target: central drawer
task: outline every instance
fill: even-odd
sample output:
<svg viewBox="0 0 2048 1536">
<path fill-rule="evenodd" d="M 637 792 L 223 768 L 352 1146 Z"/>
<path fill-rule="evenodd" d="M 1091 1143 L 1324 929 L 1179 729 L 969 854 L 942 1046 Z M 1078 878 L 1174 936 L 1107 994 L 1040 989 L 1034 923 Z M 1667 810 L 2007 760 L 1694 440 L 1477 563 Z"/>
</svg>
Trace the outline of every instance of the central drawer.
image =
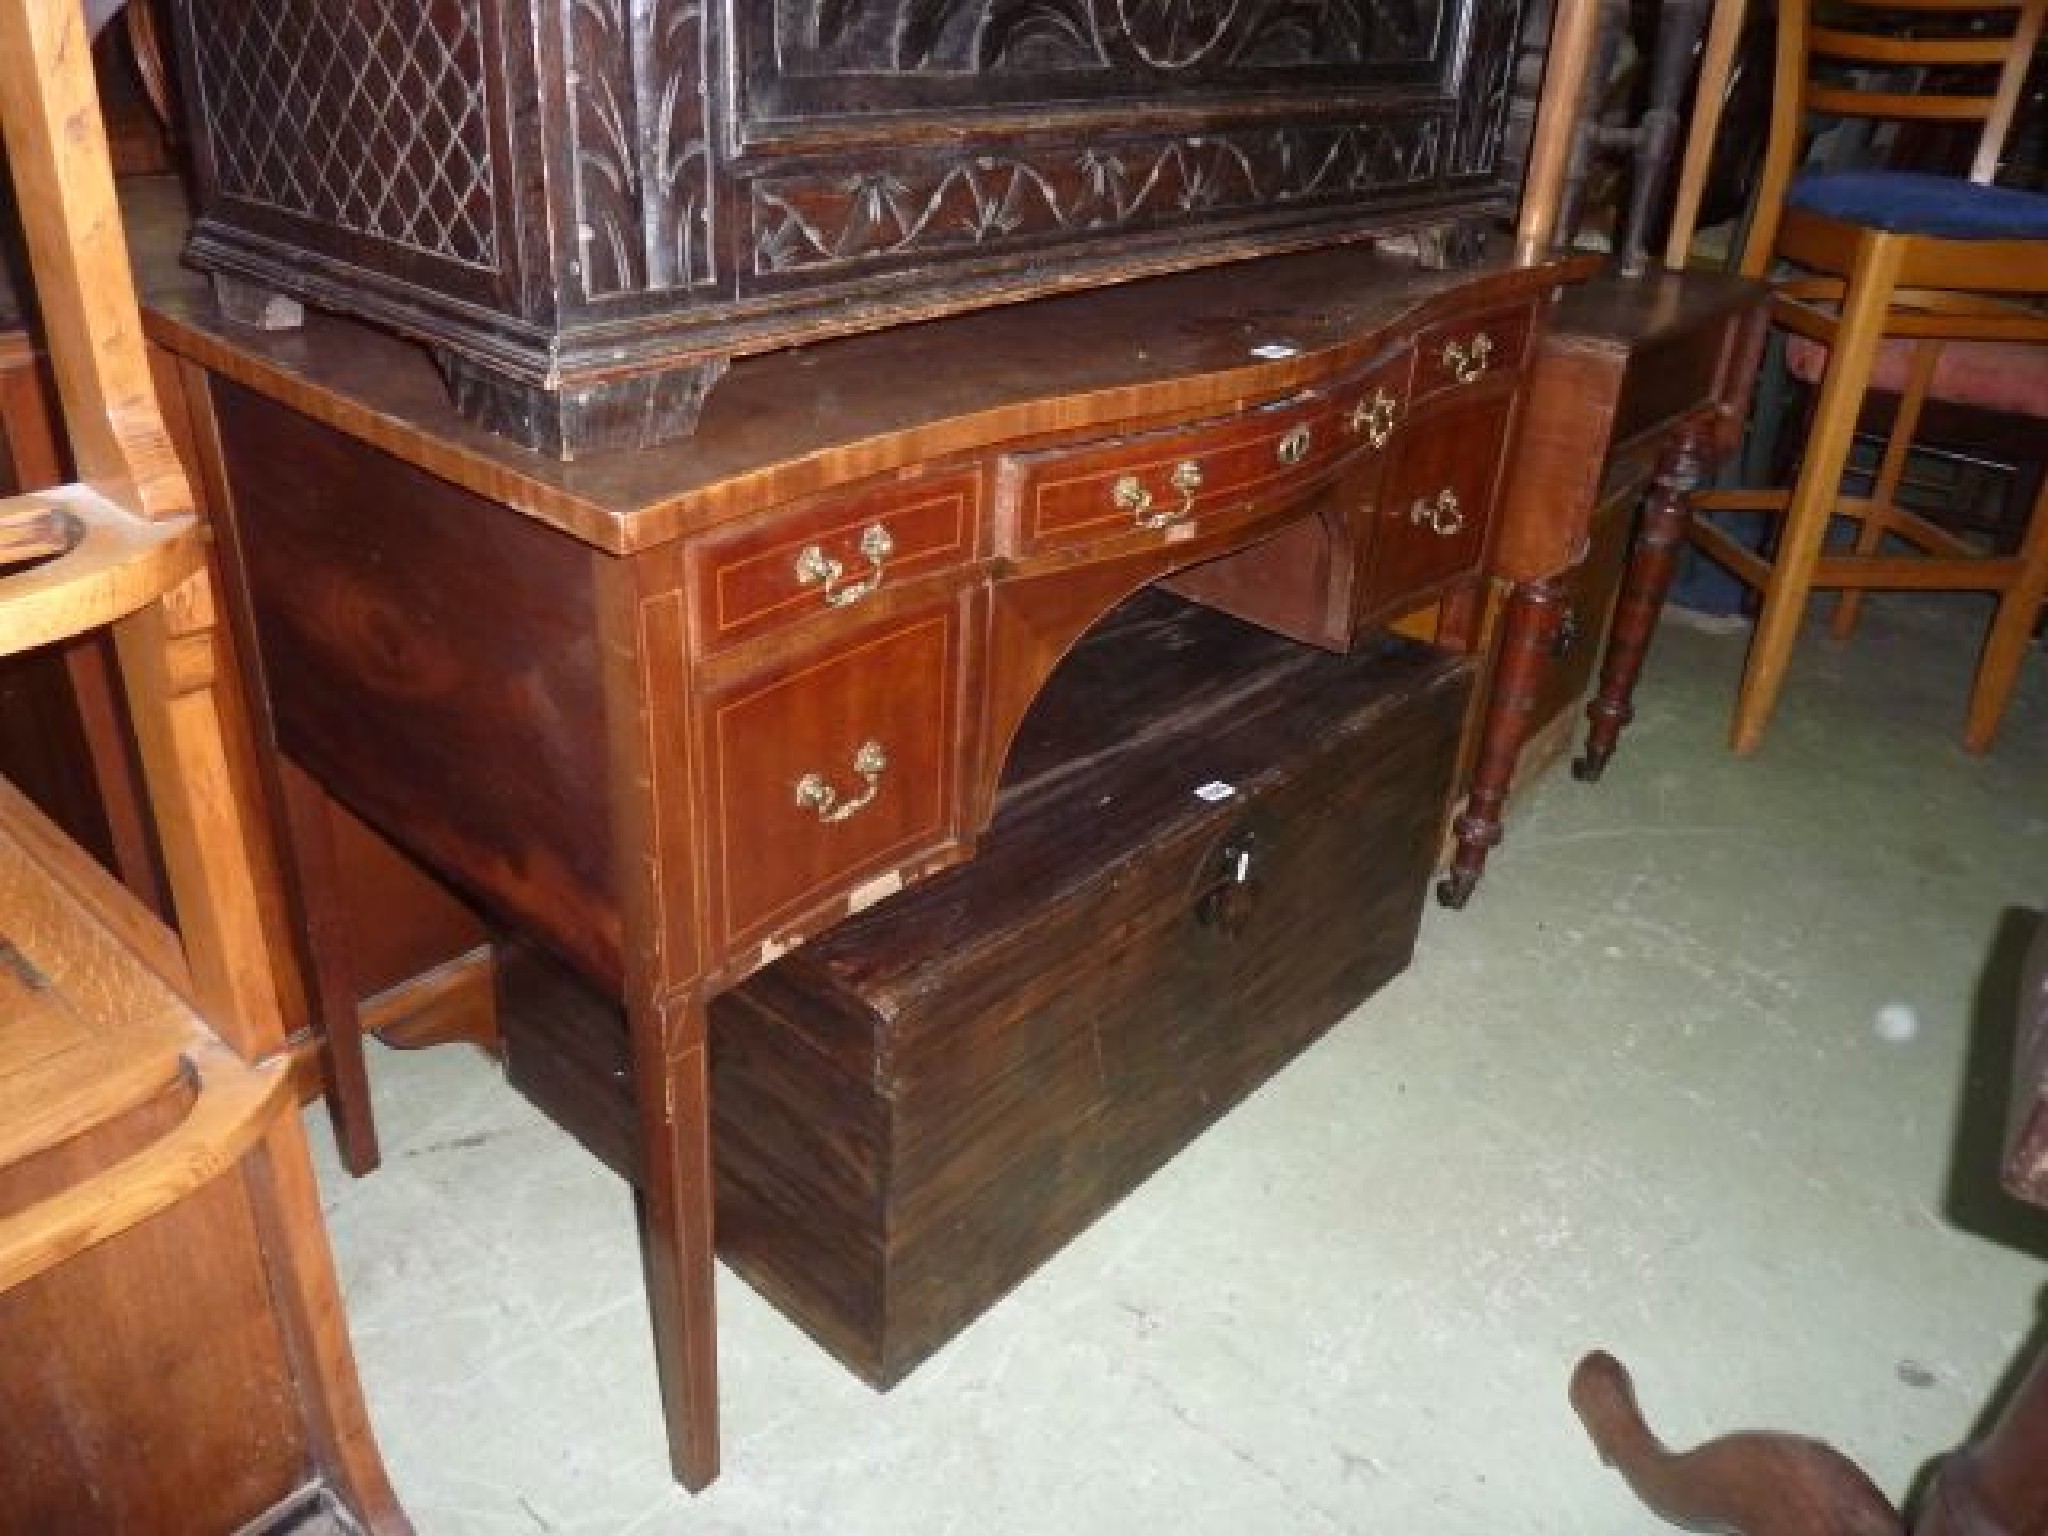
<svg viewBox="0 0 2048 1536">
<path fill-rule="evenodd" d="M 1135 543 L 1180 541 L 1218 530 L 1283 504 L 1332 472 L 1362 441 L 1342 425 L 1334 398 L 1315 392 L 1230 418 L 1111 440 L 1005 455 L 998 469 L 997 553 L 1018 559 L 1105 546 L 1121 551 Z"/>
</svg>

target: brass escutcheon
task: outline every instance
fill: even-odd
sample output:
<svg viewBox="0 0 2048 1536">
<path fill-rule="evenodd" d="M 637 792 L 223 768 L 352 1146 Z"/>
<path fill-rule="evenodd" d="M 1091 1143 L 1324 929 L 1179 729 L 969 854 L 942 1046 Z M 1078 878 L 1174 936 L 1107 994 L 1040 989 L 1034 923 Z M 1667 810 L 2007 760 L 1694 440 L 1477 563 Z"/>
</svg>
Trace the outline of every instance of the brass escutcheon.
<svg viewBox="0 0 2048 1536">
<path fill-rule="evenodd" d="M 1279 463 L 1286 466 L 1297 466 L 1306 459 L 1314 443 L 1312 428 L 1304 422 L 1292 428 L 1277 442 L 1276 455 Z"/>
<path fill-rule="evenodd" d="M 1460 384 L 1472 383 L 1486 373 L 1495 344 L 1486 332 L 1478 332 L 1466 346 L 1454 341 L 1445 343 L 1441 355 L 1442 362 Z"/>
<path fill-rule="evenodd" d="M 858 602 L 878 589 L 884 579 L 884 563 L 894 552 L 893 537 L 882 523 L 876 522 L 863 531 L 857 549 L 870 565 L 870 574 L 846 586 L 838 585 L 846 573 L 844 563 L 827 555 L 820 545 L 806 545 L 794 561 L 794 574 L 800 586 L 821 586 L 823 599 L 829 607 L 840 608 Z"/>
<path fill-rule="evenodd" d="M 1154 512 L 1152 494 L 1137 475 L 1121 475 L 1112 488 L 1112 501 L 1117 507 L 1132 514 L 1134 525 L 1143 529 L 1161 529 L 1192 515 L 1194 495 L 1204 484 L 1204 474 L 1198 462 L 1186 459 L 1175 466 L 1169 481 L 1171 488 L 1179 492 L 1182 498 L 1179 507 Z"/>
<path fill-rule="evenodd" d="M 845 800 L 821 773 L 807 772 L 797 782 L 794 793 L 795 803 L 799 808 L 813 810 L 821 823 L 832 824 L 846 821 L 872 803 L 879 792 L 881 779 L 888 765 L 885 751 L 878 741 L 870 740 L 859 746 L 852 763 L 853 770 L 864 782 L 864 790 Z"/>
</svg>

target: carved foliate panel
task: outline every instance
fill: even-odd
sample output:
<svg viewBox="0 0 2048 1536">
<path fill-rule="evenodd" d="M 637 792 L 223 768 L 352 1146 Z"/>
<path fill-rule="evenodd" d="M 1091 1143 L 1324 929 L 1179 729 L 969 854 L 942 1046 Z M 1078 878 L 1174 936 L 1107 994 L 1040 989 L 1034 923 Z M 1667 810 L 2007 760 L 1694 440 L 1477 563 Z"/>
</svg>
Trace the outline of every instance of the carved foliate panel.
<svg viewBox="0 0 2048 1536">
<path fill-rule="evenodd" d="M 564 19 L 569 148 L 574 199 L 575 270 L 587 299 L 708 286 L 716 280 L 712 155 L 703 86 L 707 73 L 704 15 L 701 0 L 566 0 Z"/>
<path fill-rule="evenodd" d="M 898 160 L 882 171 L 769 175 L 752 182 L 753 272 L 766 278 L 813 271 L 843 274 L 920 257 L 1002 251 L 1116 230 L 1130 235 L 1198 219 L 1223 219 L 1279 208 L 1307 210 L 1430 185 L 1439 173 L 1441 121 L 1431 116 L 1387 122 L 1190 136 L 1111 139 L 1094 148 Z"/>
</svg>

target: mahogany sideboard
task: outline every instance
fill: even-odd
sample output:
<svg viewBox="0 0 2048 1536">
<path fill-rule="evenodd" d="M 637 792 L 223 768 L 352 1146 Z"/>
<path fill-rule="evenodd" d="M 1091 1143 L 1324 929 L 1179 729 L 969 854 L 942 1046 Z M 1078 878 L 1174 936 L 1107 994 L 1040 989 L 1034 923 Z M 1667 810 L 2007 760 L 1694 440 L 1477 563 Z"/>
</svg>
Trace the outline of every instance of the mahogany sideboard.
<svg viewBox="0 0 2048 1536">
<path fill-rule="evenodd" d="M 973 852 L 1013 732 L 1042 681 L 1084 630 L 1129 593 L 1161 577 L 1230 604 L 1234 551 L 1284 550 L 1298 604 L 1281 625 L 1343 646 L 1382 619 L 1443 599 L 1452 641 L 1471 638 L 1526 371 L 1569 263 L 1497 260 L 1454 273 L 1351 247 L 1280 256 L 784 351 L 735 364 L 692 441 L 576 465 L 536 457 L 459 418 L 424 354 L 373 329 L 316 315 L 299 332 L 257 333 L 226 321 L 202 289 L 161 294 L 148 324 L 179 365 L 194 446 L 257 683 L 259 722 L 288 760 L 416 858 L 625 1006 L 640 1131 L 643 1245 L 673 1466 L 693 1489 L 716 1475 L 717 1434 L 705 1041 L 705 1000 L 826 926 Z M 352 1001 L 353 988 L 318 977 L 320 994 Z"/>
</svg>

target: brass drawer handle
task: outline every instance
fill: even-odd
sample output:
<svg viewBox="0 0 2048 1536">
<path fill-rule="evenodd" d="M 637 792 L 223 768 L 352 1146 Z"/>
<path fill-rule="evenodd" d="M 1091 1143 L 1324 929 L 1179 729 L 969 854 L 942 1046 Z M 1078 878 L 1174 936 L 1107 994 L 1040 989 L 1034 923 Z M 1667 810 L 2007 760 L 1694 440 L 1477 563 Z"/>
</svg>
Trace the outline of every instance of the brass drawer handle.
<svg viewBox="0 0 2048 1536">
<path fill-rule="evenodd" d="M 1278 442 L 1276 449 L 1277 460 L 1282 465 L 1292 467 L 1300 464 L 1309 456 L 1313 443 L 1312 427 L 1304 423 L 1291 428 Z"/>
<path fill-rule="evenodd" d="M 1372 448 L 1381 449 L 1389 441 L 1397 421 L 1398 400 L 1384 388 L 1376 388 L 1370 400 L 1361 399 L 1352 409 L 1345 420 L 1352 435 L 1364 435 Z"/>
<path fill-rule="evenodd" d="M 1113 503 L 1120 509 L 1131 513 L 1135 526 L 1142 529 L 1161 529 L 1186 518 L 1192 514 L 1194 494 L 1204 485 L 1204 475 L 1199 463 L 1193 460 L 1179 462 L 1172 473 L 1169 483 L 1182 497 L 1179 507 L 1154 512 L 1152 493 L 1136 475 L 1124 475 L 1115 482 L 1112 492 Z"/>
<path fill-rule="evenodd" d="M 852 769 L 864 782 L 865 788 L 855 796 L 842 800 L 839 793 L 819 772 L 805 773 L 795 786 L 795 804 L 801 809 L 814 810 L 820 823 L 833 824 L 844 822 L 867 807 L 878 795 L 882 777 L 888 765 L 885 751 L 878 742 L 871 740 L 862 744 L 853 758 Z"/>
<path fill-rule="evenodd" d="M 1440 537 L 1453 537 L 1465 529 L 1466 519 L 1460 501 L 1454 490 L 1447 487 L 1438 492 L 1434 498 L 1417 498 L 1409 510 L 1409 521 L 1419 527 L 1427 527 Z"/>
<path fill-rule="evenodd" d="M 1486 374 L 1495 344 L 1486 332 L 1478 332 L 1467 346 L 1455 341 L 1447 342 L 1442 349 L 1441 358 L 1443 366 L 1450 370 L 1458 384 L 1470 384 Z"/>
<path fill-rule="evenodd" d="M 800 587 L 822 586 L 824 602 L 832 608 L 846 607 L 863 599 L 877 590 L 883 581 L 885 561 L 894 553 L 894 540 L 885 526 L 878 522 L 865 528 L 857 547 L 871 568 L 868 575 L 848 585 L 838 585 L 846 573 L 844 563 L 827 555 L 817 543 L 805 546 L 794 561 L 794 573 Z"/>
</svg>

